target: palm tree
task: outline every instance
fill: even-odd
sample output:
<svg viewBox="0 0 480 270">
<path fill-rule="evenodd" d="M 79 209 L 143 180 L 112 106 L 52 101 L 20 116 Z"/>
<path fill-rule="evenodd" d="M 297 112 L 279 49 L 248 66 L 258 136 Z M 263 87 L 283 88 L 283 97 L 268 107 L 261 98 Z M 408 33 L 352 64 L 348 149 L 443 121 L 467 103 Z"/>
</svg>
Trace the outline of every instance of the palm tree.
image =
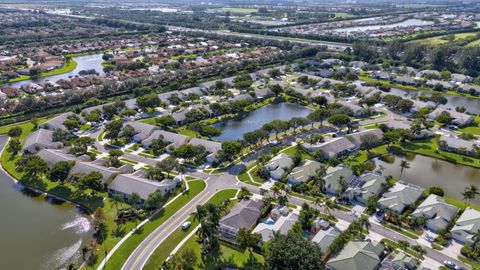
<svg viewBox="0 0 480 270">
<path fill-rule="evenodd" d="M 464 191 L 462 194 L 464 202 L 465 200 L 466 206 L 469 205 L 470 201 L 474 199 L 478 193 L 478 189 L 476 186 L 472 185 L 468 187 L 465 187 Z"/>
<path fill-rule="evenodd" d="M 326 198 L 324 201 L 324 214 L 328 216 L 331 216 L 331 209 L 332 211 L 334 207 L 334 203 L 330 198 Z"/>
<path fill-rule="evenodd" d="M 478 230 L 474 233 L 472 238 L 473 244 L 473 245 L 475 252 L 478 252 L 478 249 L 480 245 L 480 229 Z"/>
<path fill-rule="evenodd" d="M 371 229 L 371 223 L 370 225 L 369 219 L 367 215 L 362 215 L 360 219 L 359 220 L 362 227 L 363 228 L 367 231 L 367 235 L 368 234 L 370 227 Z"/>
<path fill-rule="evenodd" d="M 111 203 L 115 206 L 116 210 L 116 211 L 117 216 L 119 211 L 118 209 L 118 205 L 119 201 L 121 201 L 123 197 L 121 195 L 117 194 L 112 194 L 114 195 L 111 195 L 110 199 L 109 199 Z"/>
<path fill-rule="evenodd" d="M 406 169 L 410 168 L 410 165 L 406 160 L 402 160 L 400 164 L 400 168 L 401 167 L 399 179 L 401 179 L 404 169 Z"/>
<path fill-rule="evenodd" d="M 400 248 L 401 248 L 405 253 L 407 249 L 410 245 L 410 243 L 408 241 L 404 240 L 400 240 L 397 242 Z"/>
</svg>

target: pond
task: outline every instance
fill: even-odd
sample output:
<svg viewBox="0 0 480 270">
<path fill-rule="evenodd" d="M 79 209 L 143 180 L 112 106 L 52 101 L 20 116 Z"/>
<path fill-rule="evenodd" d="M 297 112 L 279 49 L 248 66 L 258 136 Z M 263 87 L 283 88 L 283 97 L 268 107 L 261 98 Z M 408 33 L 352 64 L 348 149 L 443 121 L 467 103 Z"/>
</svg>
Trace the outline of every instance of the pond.
<svg viewBox="0 0 480 270">
<path fill-rule="evenodd" d="M 213 139 L 220 141 L 228 141 L 242 139 L 245 133 L 259 129 L 266 123 L 268 123 L 274 120 L 288 120 L 294 117 L 306 117 L 312 110 L 301 105 L 289 103 L 281 103 L 277 104 L 269 104 L 256 110 L 237 118 L 228 120 L 215 124 L 214 126 L 223 130 L 223 134 Z"/>
<path fill-rule="evenodd" d="M 402 160 L 406 160 L 410 164 L 410 168 L 404 170 L 402 176 L 402 180 L 428 188 L 433 186 L 437 186 L 442 188 L 446 194 L 454 198 L 462 200 L 462 193 L 467 186 L 474 185 L 480 188 L 480 170 L 472 167 L 455 164 L 449 162 L 420 155 L 410 154 L 404 157 L 394 156 L 393 163 L 383 161 L 377 158 L 373 159 L 376 164 L 378 170 L 382 165 L 384 175 L 391 175 L 397 179 L 400 175 L 400 164 Z M 480 195 L 473 202 L 480 206 Z"/>
<path fill-rule="evenodd" d="M 362 32 L 381 29 L 401 28 L 403 27 L 418 26 L 430 25 L 433 24 L 433 21 L 429 21 L 417 19 L 407 19 L 407 20 L 397 23 L 391 24 L 387 24 L 381 25 L 383 24 L 372 25 L 360 26 L 341 28 L 331 29 L 332 31 L 339 32 Z"/>
<path fill-rule="evenodd" d="M 20 185 L 14 183 L 9 175 L 0 169 L 0 251 L 1 269 L 35 269 L 46 270 L 59 269 L 67 263 L 80 258 L 79 251 L 81 247 L 92 235 L 89 217 L 84 215 L 72 204 L 58 201 L 32 192 L 25 189 Z M 5 136 L 0 136 L 0 147 L 2 150 L 7 140 Z"/>
<path fill-rule="evenodd" d="M 55 82 L 61 79 L 70 79 L 78 75 L 80 71 L 85 70 L 95 69 L 100 75 L 104 75 L 102 63 L 103 62 L 102 55 L 104 54 L 94 54 L 92 55 L 88 55 L 84 56 L 74 57 L 73 58 L 77 63 L 77 67 L 70 72 L 62 74 L 56 75 L 35 79 L 27 80 L 11 83 L 10 85 L 14 87 L 20 88 L 22 85 L 34 82 L 35 83 L 43 82 L 48 81 Z"/>
<path fill-rule="evenodd" d="M 454 111 L 456 107 L 464 106 L 468 112 L 476 114 L 480 114 L 480 99 L 469 98 L 462 96 L 450 95 L 444 94 L 443 96 L 448 100 L 446 105 L 440 105 L 446 108 L 450 108 Z M 389 94 L 391 94 L 403 97 L 408 96 L 415 96 L 422 95 L 431 96 L 433 92 L 425 91 L 420 91 L 410 90 L 395 88 L 391 88 Z"/>
</svg>

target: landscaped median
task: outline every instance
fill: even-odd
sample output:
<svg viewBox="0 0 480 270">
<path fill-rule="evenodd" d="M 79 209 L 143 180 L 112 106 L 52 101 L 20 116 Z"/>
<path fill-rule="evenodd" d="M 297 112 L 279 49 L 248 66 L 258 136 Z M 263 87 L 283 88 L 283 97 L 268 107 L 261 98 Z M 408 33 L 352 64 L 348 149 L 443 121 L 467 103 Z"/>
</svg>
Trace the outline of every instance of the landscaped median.
<svg viewBox="0 0 480 270">
<path fill-rule="evenodd" d="M 169 235 L 150 257 L 147 263 L 144 267 L 144 269 L 159 269 L 171 253 L 182 241 L 186 237 L 199 225 L 199 220 L 194 220 L 192 216 L 186 220 L 192 222 L 192 224 L 188 230 L 183 230 L 179 227 L 176 231 Z M 235 197 L 238 190 L 236 189 L 226 189 L 218 192 L 212 197 L 208 200 L 206 204 L 211 204 L 220 205 L 223 201 L 231 199 Z"/>
<path fill-rule="evenodd" d="M 206 185 L 204 181 L 199 180 L 189 181 L 189 192 L 183 194 L 177 198 L 155 215 L 139 229 L 126 240 L 113 254 L 108 261 L 107 264 L 108 269 L 121 269 L 121 268 L 130 255 L 141 242 L 159 226 L 165 222 L 169 218 L 205 189 Z M 104 257 L 98 259 L 98 265 L 103 258 Z M 112 246 L 107 248 L 113 248 Z"/>
</svg>

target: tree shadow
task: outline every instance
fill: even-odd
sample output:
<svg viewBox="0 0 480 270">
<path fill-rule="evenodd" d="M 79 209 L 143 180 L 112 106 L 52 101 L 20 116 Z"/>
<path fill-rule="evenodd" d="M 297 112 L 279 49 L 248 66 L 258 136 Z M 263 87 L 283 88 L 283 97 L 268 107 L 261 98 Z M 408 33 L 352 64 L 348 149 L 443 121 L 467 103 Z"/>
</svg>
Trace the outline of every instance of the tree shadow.
<svg viewBox="0 0 480 270">
<path fill-rule="evenodd" d="M 117 225 L 111 232 L 111 234 L 112 236 L 120 238 L 126 235 L 126 230 L 123 226 L 119 225 Z"/>
</svg>

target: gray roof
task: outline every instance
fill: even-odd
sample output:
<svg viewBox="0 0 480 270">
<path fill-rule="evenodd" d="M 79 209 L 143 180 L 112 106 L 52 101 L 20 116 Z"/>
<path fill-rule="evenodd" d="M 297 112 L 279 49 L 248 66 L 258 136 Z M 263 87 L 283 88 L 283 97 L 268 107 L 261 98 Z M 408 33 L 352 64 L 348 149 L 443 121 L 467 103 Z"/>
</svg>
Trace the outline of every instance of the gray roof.
<svg viewBox="0 0 480 270">
<path fill-rule="evenodd" d="M 289 216 L 281 216 L 276 220 L 274 224 L 259 223 L 255 228 L 254 227 L 253 233 L 257 233 L 261 234 L 262 238 L 262 241 L 265 242 L 273 238 L 273 236 L 274 232 L 278 232 L 282 234 L 287 234 L 288 232 L 297 221 L 298 219 L 298 215 L 294 213 L 291 213 L 287 215 Z"/>
<path fill-rule="evenodd" d="M 257 221 L 260 216 L 260 210 L 263 205 L 263 201 L 251 200 L 241 200 L 231 209 L 229 213 L 220 220 L 220 226 L 224 226 L 236 229 L 242 229 L 240 228 L 248 229 L 252 227 Z"/>
<path fill-rule="evenodd" d="M 356 185 L 352 185 L 348 188 L 346 192 L 351 192 L 354 197 L 360 197 L 365 201 L 371 196 L 375 196 L 379 195 L 383 187 L 382 184 L 387 182 L 385 177 L 379 174 L 370 172 L 366 172 L 358 177 L 358 181 Z"/>
<path fill-rule="evenodd" d="M 172 92 L 168 92 L 160 94 L 157 95 L 162 102 L 168 104 L 170 104 L 169 98 L 174 94 L 178 95 L 179 98 L 181 98 L 182 94 L 181 95 L 180 91 L 170 91 Z"/>
<path fill-rule="evenodd" d="M 312 242 L 314 242 L 318 244 L 323 252 L 326 252 L 328 248 L 332 243 L 341 233 L 341 232 L 337 227 L 333 226 L 332 226 L 325 230 L 321 230 L 312 238 Z"/>
<path fill-rule="evenodd" d="M 158 139 L 161 136 L 163 136 L 163 139 L 171 143 L 175 148 L 183 144 L 187 143 L 189 137 L 184 135 L 166 131 L 162 130 L 155 130 L 149 137 L 144 140 L 143 141 L 143 145 L 148 147 L 152 142 L 154 139 Z"/>
<path fill-rule="evenodd" d="M 243 100 L 251 100 L 254 98 L 251 95 L 247 94 L 241 94 L 239 95 L 234 97 L 229 100 L 232 102 Z"/>
<path fill-rule="evenodd" d="M 423 189 L 419 187 L 414 185 L 397 182 L 395 185 L 379 199 L 379 204 L 394 211 L 398 213 L 402 213 L 406 207 L 416 202 L 421 197 L 423 193 Z"/>
<path fill-rule="evenodd" d="M 72 112 L 66 112 L 68 113 L 63 113 L 49 120 L 41 125 L 41 127 L 44 127 L 45 129 L 54 130 L 58 129 L 67 130 L 67 129 L 63 124 L 67 119 L 70 115 L 76 115 Z"/>
<path fill-rule="evenodd" d="M 130 122 L 124 122 L 123 127 L 124 127 L 128 125 L 132 126 L 135 130 L 137 133 L 134 137 L 134 139 L 138 141 L 142 141 L 146 139 L 152 134 L 154 130 L 158 129 L 158 127 L 151 125 L 139 122 L 128 121 Z"/>
<path fill-rule="evenodd" d="M 379 257 L 383 250 L 384 249 L 382 245 L 378 243 L 375 245 L 370 242 L 366 241 L 361 241 L 353 240 L 355 241 L 350 241 L 338 255 L 328 261 L 327 265 L 332 268 L 338 270 L 373 270 L 377 268 L 381 261 Z"/>
<path fill-rule="evenodd" d="M 465 113 L 458 112 L 453 110 L 448 110 L 444 108 L 438 107 L 427 116 L 431 119 L 436 119 L 443 111 L 447 111 L 454 120 L 454 124 L 455 123 L 459 125 L 463 125 L 468 123 L 473 120 L 472 116 Z"/>
<path fill-rule="evenodd" d="M 139 176 L 137 172 L 133 174 L 121 174 L 116 177 L 115 178 L 108 187 L 109 189 L 126 194 L 130 195 L 135 192 L 139 194 L 141 199 L 146 200 L 150 194 L 156 192 L 154 191 L 160 190 L 165 193 L 176 186 L 176 182 L 171 179 L 167 179 L 160 182 L 150 180 L 146 178 Z"/>
<path fill-rule="evenodd" d="M 467 207 L 460 217 L 457 220 L 455 225 L 451 230 L 452 233 L 457 232 L 463 232 L 470 235 L 471 236 L 466 238 L 471 240 L 473 234 L 480 230 L 480 211 Z"/>
<path fill-rule="evenodd" d="M 412 214 L 414 216 L 423 216 L 429 219 L 428 224 L 432 227 L 439 229 L 442 228 L 447 228 L 450 223 L 456 215 L 460 208 L 458 208 L 445 202 L 445 201 L 442 197 L 432 194 L 430 194 L 417 208 Z"/>
<path fill-rule="evenodd" d="M 292 166 L 293 165 L 293 161 L 291 157 L 287 154 L 283 153 L 280 153 L 271 159 L 265 166 L 269 171 L 277 171 L 278 169 L 278 175 L 282 175 L 284 170 L 282 169 L 284 168 L 288 168 Z"/>
<path fill-rule="evenodd" d="M 50 167 L 59 162 L 63 161 L 70 162 L 74 162 L 77 160 L 75 156 L 68 154 L 65 153 L 59 150 L 47 149 L 43 149 L 37 153 L 38 156 L 47 163 L 48 166 Z"/>
<path fill-rule="evenodd" d="M 356 147 L 354 144 L 344 137 L 337 137 L 320 144 L 314 144 L 314 145 L 307 143 L 304 144 L 304 148 L 305 147 L 310 150 L 321 149 L 324 153 L 328 155 L 328 157 L 333 157 L 342 152 L 354 150 Z"/>
<path fill-rule="evenodd" d="M 102 175 L 103 179 L 102 177 L 103 182 L 107 182 L 107 181 L 112 179 L 115 175 L 121 173 L 121 170 L 112 168 L 108 168 L 101 165 L 90 162 L 77 162 L 70 172 L 73 175 L 85 175 L 89 174 L 93 172 L 98 172 Z"/>
<path fill-rule="evenodd" d="M 480 144 L 474 141 L 469 141 L 457 138 L 444 135 L 443 134 L 439 140 L 445 142 L 448 146 L 448 147 L 456 149 L 464 148 L 468 151 L 470 151 L 474 150 L 475 146 L 476 146 L 480 147 Z"/>
<path fill-rule="evenodd" d="M 326 175 L 324 176 L 325 184 L 326 189 L 336 192 L 336 191 L 340 190 L 340 179 L 343 177 L 344 180 L 348 182 L 352 177 L 353 175 L 353 171 L 350 167 L 342 165 L 339 165 L 335 167 L 329 167 L 326 172 Z"/>
<path fill-rule="evenodd" d="M 39 129 L 29 134 L 26 140 L 23 148 L 25 149 L 34 146 L 40 146 L 43 148 L 56 148 L 62 145 L 61 143 L 52 141 L 52 137 L 53 131 L 44 129 Z"/>
<path fill-rule="evenodd" d="M 301 164 L 293 169 L 288 178 L 292 181 L 299 182 L 306 182 L 312 178 L 313 177 L 317 175 L 317 171 L 323 167 L 324 166 L 320 163 L 316 161 L 310 160 L 306 160 Z"/>
<path fill-rule="evenodd" d="M 366 130 L 350 134 L 345 136 L 346 138 L 352 142 L 355 146 L 360 147 L 362 143 L 361 138 L 366 135 L 368 134 L 372 134 L 376 136 L 379 140 L 382 140 L 383 138 L 383 131 L 379 129 L 368 129 Z"/>
<path fill-rule="evenodd" d="M 200 145 L 204 146 L 207 152 L 215 154 L 220 150 L 221 150 L 221 143 L 218 142 L 201 139 L 196 138 L 192 138 L 189 142 L 189 144 L 196 146 Z"/>
</svg>

